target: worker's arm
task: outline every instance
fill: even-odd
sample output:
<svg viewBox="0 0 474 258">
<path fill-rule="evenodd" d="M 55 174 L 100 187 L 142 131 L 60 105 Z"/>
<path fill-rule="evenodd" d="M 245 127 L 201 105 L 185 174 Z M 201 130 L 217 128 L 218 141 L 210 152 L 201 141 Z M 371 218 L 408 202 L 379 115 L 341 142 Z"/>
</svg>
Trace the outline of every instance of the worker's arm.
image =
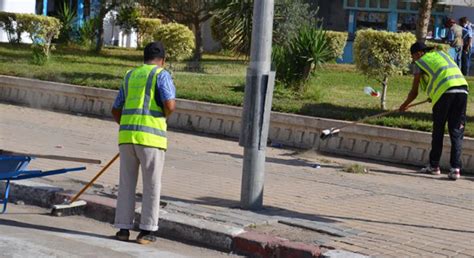
<svg viewBox="0 0 474 258">
<path fill-rule="evenodd" d="M 416 73 L 418 74 L 415 74 L 413 79 L 412 88 L 409 93 L 406 99 L 403 103 L 399 108 L 400 111 L 406 111 L 410 103 L 417 98 L 418 94 L 418 90 L 421 78 L 421 73 Z"/>
<path fill-rule="evenodd" d="M 122 110 L 125 103 L 125 100 L 123 87 L 120 87 L 113 105 L 112 110 L 111 112 L 114 119 L 119 125 L 120 123 L 121 116 L 122 114 Z"/>
<path fill-rule="evenodd" d="M 156 88 L 157 93 L 156 100 L 157 102 L 161 102 L 160 105 L 163 109 L 164 114 L 167 119 L 175 111 L 176 107 L 176 89 L 171 75 L 168 71 L 164 70 L 158 75 L 157 83 Z"/>
<path fill-rule="evenodd" d="M 176 107 L 176 103 L 175 99 L 171 99 L 164 102 L 164 107 L 165 117 L 167 118 L 175 111 Z"/>
<path fill-rule="evenodd" d="M 114 119 L 119 125 L 120 123 L 120 121 L 122 113 L 122 109 L 112 108 L 112 111 L 111 112 Z"/>
</svg>

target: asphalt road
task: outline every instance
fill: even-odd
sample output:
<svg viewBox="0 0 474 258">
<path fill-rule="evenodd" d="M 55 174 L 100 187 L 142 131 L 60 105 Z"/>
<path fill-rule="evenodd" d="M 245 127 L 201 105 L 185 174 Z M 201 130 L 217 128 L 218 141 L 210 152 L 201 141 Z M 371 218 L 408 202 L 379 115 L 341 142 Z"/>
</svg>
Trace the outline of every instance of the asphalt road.
<svg viewBox="0 0 474 258">
<path fill-rule="evenodd" d="M 133 241 L 127 242 L 121 242 L 112 238 L 116 230 L 111 225 L 82 217 L 78 216 L 62 217 L 53 217 L 48 215 L 49 210 L 31 206 L 9 204 L 7 214 L 0 214 L 0 257 L 115 257 L 228 257 L 232 255 L 167 239 L 159 238 L 157 242 L 146 246 L 138 244 Z M 137 232 L 131 232 L 131 240 L 136 238 Z"/>
</svg>

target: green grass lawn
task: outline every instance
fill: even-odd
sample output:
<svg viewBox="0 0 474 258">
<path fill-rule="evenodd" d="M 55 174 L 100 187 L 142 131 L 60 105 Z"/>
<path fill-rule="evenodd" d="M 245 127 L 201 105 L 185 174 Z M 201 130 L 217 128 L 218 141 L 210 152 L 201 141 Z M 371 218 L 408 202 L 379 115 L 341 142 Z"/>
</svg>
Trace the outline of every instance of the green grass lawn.
<svg viewBox="0 0 474 258">
<path fill-rule="evenodd" d="M 101 88 L 117 89 L 126 71 L 142 62 L 142 51 L 119 49 L 105 49 L 100 55 L 76 48 L 57 47 L 53 52 L 50 62 L 44 66 L 38 66 L 31 64 L 31 50 L 27 45 L 13 46 L 6 44 L 0 44 L 0 74 L 40 79 Z M 273 110 L 283 112 L 294 113 L 313 116 L 349 120 L 356 120 L 380 112 L 379 106 L 380 99 L 368 96 L 363 93 L 363 88 L 368 85 L 380 90 L 379 84 L 358 73 L 353 65 L 328 64 L 318 70 L 317 76 L 310 81 L 309 89 L 304 95 L 295 94 L 289 90 L 277 85 L 274 93 Z M 200 72 L 192 71 L 185 62 L 175 62 L 167 64 L 173 75 L 177 89 L 177 94 L 179 98 L 240 106 L 242 105 L 247 64 L 242 58 L 235 58 L 219 55 L 213 55 L 205 54 Z M 373 120 L 369 123 L 381 125 L 427 131 L 431 131 L 431 108 L 429 103 L 415 108 L 410 112 Z M 388 93 L 387 108 L 397 108 L 407 95 L 411 85 L 411 76 L 399 76 L 390 79 Z M 468 125 L 465 132 L 469 136 L 474 136 L 474 129 L 471 125 L 474 119 L 473 93 L 469 96 L 468 113 Z M 474 84 L 474 77 L 468 77 L 471 88 Z M 425 98 L 421 95 L 419 101 Z"/>
</svg>

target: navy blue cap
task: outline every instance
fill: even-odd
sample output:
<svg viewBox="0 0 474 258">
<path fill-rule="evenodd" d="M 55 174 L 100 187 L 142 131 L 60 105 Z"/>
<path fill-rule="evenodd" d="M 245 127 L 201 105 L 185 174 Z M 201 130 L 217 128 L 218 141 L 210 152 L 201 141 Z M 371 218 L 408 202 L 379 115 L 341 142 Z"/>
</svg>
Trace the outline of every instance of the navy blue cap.
<svg viewBox="0 0 474 258">
<path fill-rule="evenodd" d="M 155 42 L 152 42 L 146 45 L 145 49 L 144 50 L 144 56 L 145 60 L 151 60 L 157 58 L 165 58 L 165 54 L 166 56 L 164 45 L 159 41 Z"/>
</svg>

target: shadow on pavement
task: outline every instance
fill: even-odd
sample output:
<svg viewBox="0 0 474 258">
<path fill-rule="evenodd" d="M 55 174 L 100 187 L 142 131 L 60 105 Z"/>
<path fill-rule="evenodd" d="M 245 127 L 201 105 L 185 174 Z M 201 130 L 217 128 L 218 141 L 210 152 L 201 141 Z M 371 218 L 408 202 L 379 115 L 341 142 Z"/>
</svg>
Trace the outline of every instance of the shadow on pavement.
<svg viewBox="0 0 474 258">
<path fill-rule="evenodd" d="M 45 231 L 50 232 L 64 233 L 78 235 L 82 235 L 99 238 L 106 239 L 110 239 L 114 237 L 110 236 L 107 236 L 91 233 L 61 228 L 47 226 L 27 223 L 13 220 L 4 219 L 0 218 L 0 224 L 6 226 L 16 227 L 28 229 L 33 229 Z M 48 215 L 46 214 L 41 214 L 44 215 Z"/>
<path fill-rule="evenodd" d="M 278 216 L 285 217 L 291 219 L 301 219 L 320 222 L 331 223 L 339 223 L 340 221 L 313 214 L 302 213 L 281 208 L 273 206 L 269 206 L 265 205 L 262 210 L 252 211 L 248 211 L 258 214 L 268 216 Z M 193 200 L 189 200 L 183 199 L 167 196 L 162 196 L 162 200 L 178 201 L 186 203 L 190 203 L 199 205 L 203 205 L 221 207 L 233 209 L 240 209 L 240 202 L 233 200 L 224 199 L 215 197 L 200 197 Z"/>
<path fill-rule="evenodd" d="M 398 171 L 395 169 L 376 169 L 370 168 L 370 165 L 367 165 L 371 172 L 387 174 L 404 176 L 421 178 L 425 178 L 431 180 L 447 180 L 447 175 L 445 174 L 441 175 L 441 177 L 433 176 L 426 174 L 416 172 L 415 168 L 411 166 L 400 165 L 389 163 L 391 167 L 398 168 L 409 170 L 414 170 L 412 171 Z M 322 164 L 315 162 L 309 161 L 305 159 L 298 158 L 286 159 L 281 159 L 277 158 L 267 157 L 265 162 L 298 167 L 306 167 L 315 168 L 317 164 L 322 168 L 344 169 L 344 165 L 336 165 Z M 242 160 L 244 156 L 237 154 L 224 152 L 208 151 L 209 154 L 223 155 Z M 379 162 L 370 160 L 366 160 L 355 158 L 347 157 L 347 159 L 356 162 L 362 162 L 366 163 L 379 165 L 383 165 L 387 166 L 387 163 Z M 463 175 L 462 179 L 474 181 L 474 177 L 471 173 L 466 175 Z M 293 155 L 284 154 L 284 156 L 291 156 Z M 336 156 L 340 158 L 342 157 Z"/>
<path fill-rule="evenodd" d="M 316 165 L 320 165 L 321 168 L 330 168 L 339 169 L 343 168 L 343 166 L 335 165 L 321 164 L 316 162 L 312 162 L 304 159 L 299 158 L 285 159 L 281 159 L 277 158 L 267 157 L 266 160 L 267 163 L 272 163 L 291 166 L 306 167 L 310 167 L 314 168 Z M 231 153 L 210 151 L 206 153 L 212 154 L 229 156 L 236 159 L 243 159 L 243 155 Z"/>
<path fill-rule="evenodd" d="M 472 234 L 474 231 L 470 230 L 464 230 L 428 225 L 413 224 L 389 221 L 367 219 L 354 217 L 337 216 L 320 214 L 320 215 L 303 213 L 273 206 L 264 206 L 263 210 L 251 211 L 257 214 L 269 216 L 276 216 L 285 217 L 289 219 L 300 219 L 320 222 L 329 223 L 340 223 L 346 220 L 359 221 L 369 223 L 382 224 L 395 225 L 399 226 L 432 229 L 462 233 Z M 222 207 L 234 209 L 240 209 L 240 204 L 238 201 L 212 197 L 201 197 L 194 200 L 187 200 L 166 196 L 161 197 L 166 200 L 178 201 L 195 204 Z"/>
</svg>

